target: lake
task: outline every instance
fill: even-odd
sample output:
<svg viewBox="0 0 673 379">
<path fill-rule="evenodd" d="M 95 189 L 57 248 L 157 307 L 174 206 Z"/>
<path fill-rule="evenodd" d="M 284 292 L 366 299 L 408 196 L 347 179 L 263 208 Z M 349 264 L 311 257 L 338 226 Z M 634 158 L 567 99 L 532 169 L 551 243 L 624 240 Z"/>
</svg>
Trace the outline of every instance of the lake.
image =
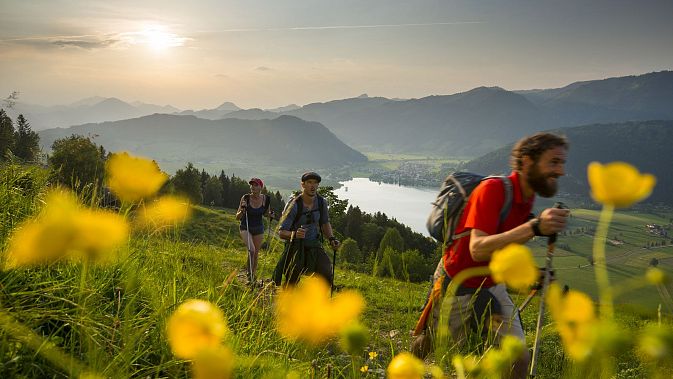
<svg viewBox="0 0 673 379">
<path fill-rule="evenodd" d="M 341 199 L 348 199 L 349 205 L 357 206 L 364 212 L 370 213 L 383 212 L 390 218 L 394 218 L 398 221 L 408 226 L 415 231 L 429 236 L 425 224 L 426 220 L 431 208 L 430 202 L 434 201 L 439 189 L 411 187 L 375 182 L 371 181 L 367 178 L 354 178 L 351 180 L 339 183 L 343 186 L 333 192 Z"/>
</svg>

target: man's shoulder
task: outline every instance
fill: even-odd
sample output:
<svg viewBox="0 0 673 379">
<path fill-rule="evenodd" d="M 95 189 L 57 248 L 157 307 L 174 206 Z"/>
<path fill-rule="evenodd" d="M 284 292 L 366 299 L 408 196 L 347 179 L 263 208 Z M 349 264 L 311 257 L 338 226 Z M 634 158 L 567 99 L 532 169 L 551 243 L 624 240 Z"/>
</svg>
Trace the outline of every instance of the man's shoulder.
<svg viewBox="0 0 673 379">
<path fill-rule="evenodd" d="M 492 177 L 484 180 L 476 187 L 473 193 L 482 193 L 486 195 L 497 194 L 501 194 L 504 188 L 505 184 L 504 180 L 510 180 L 506 177 Z"/>
</svg>

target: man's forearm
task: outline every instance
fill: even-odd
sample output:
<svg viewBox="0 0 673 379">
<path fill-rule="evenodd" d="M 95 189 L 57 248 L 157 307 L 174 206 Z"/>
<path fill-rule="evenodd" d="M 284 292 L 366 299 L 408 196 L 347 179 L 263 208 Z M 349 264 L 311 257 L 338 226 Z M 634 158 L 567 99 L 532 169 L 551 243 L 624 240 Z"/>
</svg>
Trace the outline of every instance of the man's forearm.
<svg viewBox="0 0 673 379">
<path fill-rule="evenodd" d="M 472 229 L 470 237 L 470 252 L 473 260 L 479 262 L 486 261 L 490 259 L 493 252 L 506 246 L 512 243 L 525 243 L 534 236 L 533 230 L 531 224 L 532 220 L 525 223 L 513 229 L 499 234 L 490 235 L 478 229 Z"/>
<path fill-rule="evenodd" d="M 286 230 L 279 230 L 278 234 L 281 239 L 286 240 L 290 240 L 292 236 L 292 231 Z"/>
</svg>

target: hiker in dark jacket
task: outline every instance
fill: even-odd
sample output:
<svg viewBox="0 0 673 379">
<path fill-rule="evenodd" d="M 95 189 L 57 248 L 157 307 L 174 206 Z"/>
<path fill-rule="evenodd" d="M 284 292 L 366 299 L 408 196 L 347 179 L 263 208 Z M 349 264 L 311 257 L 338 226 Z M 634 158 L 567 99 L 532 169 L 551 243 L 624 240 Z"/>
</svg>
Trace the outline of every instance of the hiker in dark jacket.
<svg viewBox="0 0 673 379">
<path fill-rule="evenodd" d="M 249 181 L 251 193 L 242 196 L 236 215 L 236 219 L 240 221 L 240 235 L 248 250 L 248 260 L 246 266 L 248 273 L 249 279 L 252 280 L 257 268 L 258 256 L 264 237 L 264 228 L 263 217 L 272 215 L 269 207 L 270 199 L 268 196 L 261 193 L 264 186 L 263 181 L 258 178 L 253 178 Z"/>
<path fill-rule="evenodd" d="M 301 274 L 309 274 L 314 273 L 323 277 L 331 285 L 333 280 L 332 273 L 332 264 L 323 247 L 323 237 L 328 240 L 332 248 L 337 249 L 340 243 L 334 236 L 329 219 L 327 201 L 317 193 L 321 178 L 316 172 L 305 172 L 301 178 L 302 193 L 288 203 L 280 222 L 279 233 L 280 238 L 287 241 L 285 250 L 274 272 L 274 280 L 277 286 L 281 284 L 282 275 L 286 275 L 286 283 L 293 285 L 297 283 Z"/>
</svg>

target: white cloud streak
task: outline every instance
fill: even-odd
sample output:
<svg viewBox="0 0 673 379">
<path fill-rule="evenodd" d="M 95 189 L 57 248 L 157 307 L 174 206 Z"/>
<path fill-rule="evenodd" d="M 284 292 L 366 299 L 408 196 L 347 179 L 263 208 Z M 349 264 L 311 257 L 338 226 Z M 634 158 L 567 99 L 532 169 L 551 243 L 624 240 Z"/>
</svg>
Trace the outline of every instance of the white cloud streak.
<svg viewBox="0 0 673 379">
<path fill-rule="evenodd" d="M 227 33 L 228 32 L 253 32 L 276 31 L 295 31 L 318 30 L 350 29 L 363 29 L 386 28 L 396 28 L 415 27 L 436 26 L 461 25 L 482 24 L 485 22 L 479 21 L 459 21 L 455 22 L 420 23 L 390 24 L 362 25 L 345 25 L 323 26 L 305 26 L 291 27 L 269 28 L 241 28 L 217 30 L 215 32 Z"/>
</svg>

